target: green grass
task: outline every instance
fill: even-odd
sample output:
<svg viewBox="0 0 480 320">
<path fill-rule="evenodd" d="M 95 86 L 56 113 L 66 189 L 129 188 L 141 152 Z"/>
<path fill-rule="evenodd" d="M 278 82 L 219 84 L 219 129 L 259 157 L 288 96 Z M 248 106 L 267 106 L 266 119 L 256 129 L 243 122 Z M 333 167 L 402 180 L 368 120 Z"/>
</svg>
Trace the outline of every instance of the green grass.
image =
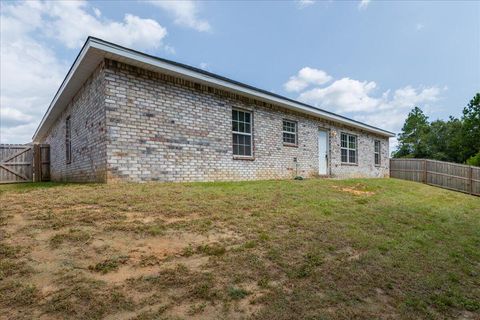
<svg viewBox="0 0 480 320">
<path fill-rule="evenodd" d="M 115 257 L 107 259 L 94 265 L 89 266 L 89 270 L 96 272 L 99 272 L 105 274 L 114 271 L 118 270 L 121 265 L 126 263 L 130 257 L 126 256 L 121 256 L 119 257 Z"/>
<path fill-rule="evenodd" d="M 82 230 L 76 229 L 71 229 L 67 231 L 69 232 L 61 233 L 57 234 L 50 239 L 50 243 L 53 248 L 57 248 L 61 245 L 66 242 L 73 243 L 82 243 L 86 244 L 91 238 L 91 236 L 86 232 Z"/>
<path fill-rule="evenodd" d="M 105 316 L 143 319 L 214 318 L 291 319 L 419 319 L 480 318 L 480 198 L 415 183 L 392 179 L 312 180 L 170 184 L 28 184 L 0 186 L 0 306 L 7 318 L 49 316 L 64 318 L 100 318 Z"/>
<path fill-rule="evenodd" d="M 228 290 L 228 295 L 229 295 L 231 299 L 237 300 L 245 298 L 247 295 L 248 297 L 249 292 L 241 288 L 231 287 Z"/>
</svg>

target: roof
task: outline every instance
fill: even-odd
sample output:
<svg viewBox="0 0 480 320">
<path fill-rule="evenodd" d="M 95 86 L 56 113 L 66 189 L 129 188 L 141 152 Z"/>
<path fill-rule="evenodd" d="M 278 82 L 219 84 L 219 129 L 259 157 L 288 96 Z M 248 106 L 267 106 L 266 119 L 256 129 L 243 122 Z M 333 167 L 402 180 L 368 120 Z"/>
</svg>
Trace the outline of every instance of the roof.
<svg viewBox="0 0 480 320">
<path fill-rule="evenodd" d="M 284 108 L 311 115 L 360 129 L 386 137 L 395 137 L 394 133 L 328 111 L 258 88 L 197 68 L 184 64 L 150 55 L 93 37 L 88 37 L 49 106 L 38 127 L 33 137 L 33 141 L 39 140 L 48 130 L 101 61 L 107 58 L 145 69 L 178 77 L 232 92 L 284 107 Z"/>
</svg>

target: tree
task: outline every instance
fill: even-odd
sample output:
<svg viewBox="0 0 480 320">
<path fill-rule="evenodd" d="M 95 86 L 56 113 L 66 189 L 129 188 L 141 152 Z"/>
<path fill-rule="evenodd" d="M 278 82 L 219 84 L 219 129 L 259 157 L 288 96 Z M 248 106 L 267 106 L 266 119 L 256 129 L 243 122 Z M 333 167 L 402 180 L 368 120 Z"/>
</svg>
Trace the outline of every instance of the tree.
<svg viewBox="0 0 480 320">
<path fill-rule="evenodd" d="M 479 166 L 480 168 L 480 151 L 475 155 L 473 156 L 468 159 L 467 160 L 467 164 L 475 166 Z"/>
<path fill-rule="evenodd" d="M 462 131 L 463 125 L 461 120 L 453 117 L 450 117 L 448 121 L 439 120 L 433 121 L 430 125 L 430 129 L 425 139 L 427 143 L 429 151 L 428 154 L 433 159 L 452 162 L 464 162 L 465 159 L 462 156 Z"/>
<path fill-rule="evenodd" d="M 430 131 L 430 125 L 428 121 L 428 118 L 419 107 L 414 107 L 408 116 L 402 128 L 402 133 L 399 134 L 398 140 L 399 144 L 397 150 L 393 156 L 396 158 L 406 157 L 415 158 L 425 158 L 429 157 L 428 135 Z"/>
<path fill-rule="evenodd" d="M 476 94 L 463 111 L 462 122 L 463 122 L 462 135 L 463 142 L 462 145 L 462 151 L 463 161 L 471 157 L 480 152 L 480 93 L 476 93 Z"/>
<path fill-rule="evenodd" d="M 420 108 L 416 107 L 409 113 L 398 139 L 399 143 L 397 151 L 393 153 L 393 157 L 426 158 L 459 163 L 469 162 L 477 166 L 480 160 L 480 94 L 478 92 L 464 109 L 461 120 L 450 116 L 449 121 L 437 120 L 429 123 L 428 118 Z"/>
</svg>

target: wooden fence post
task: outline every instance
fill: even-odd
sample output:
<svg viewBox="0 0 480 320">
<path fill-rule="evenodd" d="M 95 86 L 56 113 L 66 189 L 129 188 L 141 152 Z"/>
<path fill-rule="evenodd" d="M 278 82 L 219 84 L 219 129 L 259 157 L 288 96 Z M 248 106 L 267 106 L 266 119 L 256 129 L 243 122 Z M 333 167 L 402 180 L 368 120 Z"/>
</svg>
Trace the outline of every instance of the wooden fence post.
<svg viewBox="0 0 480 320">
<path fill-rule="evenodd" d="M 41 181 L 41 152 L 40 147 L 38 144 L 34 144 L 33 147 L 33 182 L 37 182 Z"/>
<path fill-rule="evenodd" d="M 425 184 L 428 184 L 427 177 L 427 159 L 424 159 L 424 171 L 423 180 Z"/>
<path fill-rule="evenodd" d="M 471 166 L 470 168 L 469 166 L 468 175 L 469 190 L 469 194 L 473 194 L 473 167 Z"/>
<path fill-rule="evenodd" d="M 389 178 L 393 177 L 392 176 L 392 158 L 390 158 L 389 161 Z"/>
</svg>

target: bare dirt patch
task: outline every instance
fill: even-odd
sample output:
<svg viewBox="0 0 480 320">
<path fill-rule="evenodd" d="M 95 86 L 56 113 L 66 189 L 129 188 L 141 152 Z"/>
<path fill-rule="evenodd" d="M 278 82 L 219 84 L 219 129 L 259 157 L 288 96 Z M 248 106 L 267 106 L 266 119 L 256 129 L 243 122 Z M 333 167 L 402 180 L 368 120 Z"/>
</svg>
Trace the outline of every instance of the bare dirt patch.
<svg viewBox="0 0 480 320">
<path fill-rule="evenodd" d="M 168 308 L 155 302 L 157 293 L 137 291 L 128 282 L 134 279 L 153 279 L 166 270 L 175 270 L 179 265 L 188 266 L 188 271 L 200 279 L 203 272 L 209 272 L 207 266 L 213 251 L 241 238 L 232 230 L 223 231 L 221 226 L 205 229 L 203 221 L 197 223 L 198 214 L 183 215 L 133 211 L 116 211 L 107 206 L 87 204 L 50 206 L 47 210 L 29 211 L 17 204 L 9 209 L 9 214 L 2 217 L 5 242 L 26 248 L 22 261 L 30 267 L 28 282 L 35 291 L 35 301 L 39 301 L 39 307 L 27 307 L 24 311 L 32 316 L 39 312 L 52 317 L 63 314 L 73 318 L 81 318 L 82 310 L 88 309 L 93 317 L 102 316 L 112 312 L 111 319 L 130 319 L 138 316 L 159 314 L 206 318 L 212 318 L 221 308 L 218 304 L 207 304 L 192 297 L 183 302 L 175 297 L 179 294 L 190 296 L 189 292 L 202 289 L 163 288 L 161 294 L 168 303 Z M 137 310 L 126 310 L 104 294 L 112 290 L 119 296 L 115 299 L 129 301 L 126 305 Z M 104 306 L 91 309 L 90 304 L 95 303 L 84 295 L 98 294 Z M 6 314 L 15 319 L 15 314 L 11 308 Z M 74 300 L 80 303 L 73 308 Z"/>
<path fill-rule="evenodd" d="M 352 187 L 343 187 L 334 185 L 333 188 L 337 190 L 355 195 L 362 196 L 370 196 L 375 194 L 376 193 L 372 191 L 368 191 L 364 190 L 365 185 L 358 184 Z"/>
</svg>

